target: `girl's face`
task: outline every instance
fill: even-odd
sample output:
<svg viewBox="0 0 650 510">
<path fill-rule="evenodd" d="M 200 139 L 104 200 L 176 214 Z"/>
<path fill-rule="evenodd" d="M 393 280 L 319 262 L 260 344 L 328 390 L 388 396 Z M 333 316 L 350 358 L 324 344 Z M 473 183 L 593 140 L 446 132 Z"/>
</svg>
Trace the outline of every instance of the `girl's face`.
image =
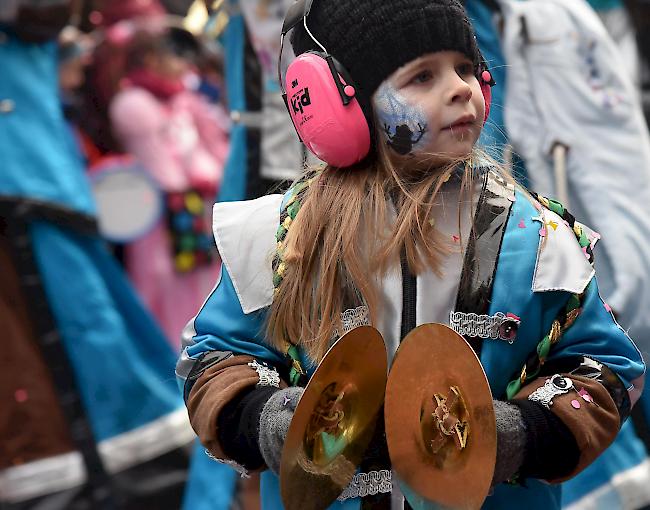
<svg viewBox="0 0 650 510">
<path fill-rule="evenodd" d="M 171 52 L 162 52 L 160 53 L 153 53 L 145 59 L 145 67 L 164 78 L 171 79 L 180 79 L 187 71 L 189 67 L 184 59 Z"/>
<path fill-rule="evenodd" d="M 425 55 L 408 63 L 397 70 L 384 81 L 373 96 L 372 103 L 378 121 L 377 128 L 382 138 L 396 156 L 408 157 L 433 155 L 426 160 L 435 164 L 443 164 L 469 155 L 481 132 L 485 111 L 484 100 L 472 61 L 462 53 L 454 51 L 442 51 Z"/>
</svg>

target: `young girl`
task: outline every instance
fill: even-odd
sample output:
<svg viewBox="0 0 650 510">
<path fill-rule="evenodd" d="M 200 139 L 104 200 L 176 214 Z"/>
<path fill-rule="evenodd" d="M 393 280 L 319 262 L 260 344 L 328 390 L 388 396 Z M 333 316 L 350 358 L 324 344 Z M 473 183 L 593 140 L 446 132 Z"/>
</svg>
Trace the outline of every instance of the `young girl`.
<svg viewBox="0 0 650 510">
<path fill-rule="evenodd" d="M 291 40 L 296 55 L 325 48 L 347 72 L 345 94 L 357 98 L 371 127 L 373 144 L 363 160 L 344 168 L 329 165 L 307 173 L 284 196 L 272 195 L 248 202 L 220 204 L 214 210 L 215 239 L 224 263 L 218 284 L 184 333 L 184 349 L 177 368 L 193 427 L 213 457 L 244 470 L 270 469 L 262 474 L 262 498 L 265 508 L 281 508 L 278 477 L 283 442 L 303 385 L 339 333 L 364 323 L 380 329 L 391 358 L 405 335 L 416 325 L 432 322 L 448 324 L 467 339 L 480 358 L 492 390 L 497 423 L 497 459 L 492 491 L 484 508 L 559 508 L 560 482 L 575 475 L 595 459 L 614 438 L 642 389 L 644 366 L 641 355 L 600 299 L 591 263 L 597 235 L 579 224 L 560 204 L 530 195 L 496 166 L 490 165 L 474 148 L 486 116 L 488 74 L 461 4 L 455 0 L 401 0 L 397 2 L 315 0 L 305 19 L 296 23 Z M 373 445 L 352 482 L 333 506 L 384 508 L 391 503 L 390 460 L 381 445 Z M 301 102 L 306 120 L 319 99 L 313 92 Z M 289 80 L 289 90 L 300 84 Z"/>
</svg>

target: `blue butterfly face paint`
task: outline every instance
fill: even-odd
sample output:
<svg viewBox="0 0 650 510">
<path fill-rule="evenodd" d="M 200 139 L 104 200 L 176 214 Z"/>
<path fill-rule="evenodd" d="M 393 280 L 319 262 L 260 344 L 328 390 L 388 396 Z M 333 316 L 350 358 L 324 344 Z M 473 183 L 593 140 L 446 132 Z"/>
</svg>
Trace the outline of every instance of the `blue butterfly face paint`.
<svg viewBox="0 0 650 510">
<path fill-rule="evenodd" d="M 373 104 L 378 120 L 378 128 L 389 147 L 398 154 L 405 156 L 419 151 L 430 142 L 431 135 L 428 129 L 427 118 L 423 109 L 409 102 L 386 80 L 379 88 L 373 98 Z"/>
</svg>

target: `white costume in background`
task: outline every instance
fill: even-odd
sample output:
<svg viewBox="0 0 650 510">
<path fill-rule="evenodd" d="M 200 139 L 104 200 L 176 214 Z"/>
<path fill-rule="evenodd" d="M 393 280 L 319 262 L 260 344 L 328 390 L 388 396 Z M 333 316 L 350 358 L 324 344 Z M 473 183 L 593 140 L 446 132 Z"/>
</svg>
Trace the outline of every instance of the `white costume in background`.
<svg viewBox="0 0 650 510">
<path fill-rule="evenodd" d="M 514 151 L 524 158 L 530 181 L 530 188 L 545 196 L 557 197 L 563 183 L 568 193 L 568 210 L 599 232 L 603 239 L 595 255 L 602 294 L 616 314 L 619 321 L 637 341 L 642 353 L 650 353 L 650 138 L 636 90 L 619 51 L 596 14 L 584 0 L 533 0 L 523 1 L 501 0 L 504 19 L 503 49 L 508 65 L 505 108 L 505 123 Z M 628 465 L 606 484 L 610 489 L 601 489 L 597 498 L 586 497 L 578 501 L 576 508 L 638 508 L 650 502 L 650 464 L 625 454 Z M 556 182 L 552 154 L 553 146 L 558 143 L 568 147 L 565 183 Z M 607 499 L 607 495 L 618 493 L 618 499 Z"/>
</svg>

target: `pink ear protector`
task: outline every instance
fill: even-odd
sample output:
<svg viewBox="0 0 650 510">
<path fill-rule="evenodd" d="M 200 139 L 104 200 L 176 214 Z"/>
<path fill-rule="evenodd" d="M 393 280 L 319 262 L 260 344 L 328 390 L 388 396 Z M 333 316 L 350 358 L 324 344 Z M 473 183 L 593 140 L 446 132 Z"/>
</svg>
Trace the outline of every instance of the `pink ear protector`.
<svg viewBox="0 0 650 510">
<path fill-rule="evenodd" d="M 485 106 L 485 115 L 483 124 L 486 123 L 489 116 L 491 106 L 492 96 L 492 88 L 496 83 L 487 67 L 487 64 L 481 55 L 481 65 L 480 74 L 478 78 L 484 100 Z"/>
<path fill-rule="evenodd" d="M 278 75 L 287 109 L 298 135 L 307 148 L 320 159 L 333 166 L 340 167 L 350 166 L 362 160 L 369 153 L 371 144 L 369 123 L 356 97 L 355 85 L 345 70 L 314 37 L 309 30 L 306 22 L 313 0 L 302 0 L 293 5 L 288 12 L 282 28 L 281 55 L 285 35 L 302 21 L 306 31 L 323 52 L 309 52 L 299 55 L 289 66 L 283 81 L 281 73 L 281 56 L 278 63 Z"/>
<path fill-rule="evenodd" d="M 367 156 L 371 147 L 371 126 L 356 96 L 356 88 L 348 73 L 327 51 L 324 47 L 313 35 L 307 26 L 307 18 L 314 0 L 302 0 L 295 3 L 289 10 L 283 22 L 280 55 L 278 62 L 278 76 L 285 104 L 298 135 L 307 148 L 318 158 L 335 167 L 347 167 L 359 162 Z M 285 35 L 301 21 L 307 33 L 323 52 L 310 51 L 300 55 L 290 64 L 283 81 L 281 69 L 281 58 Z M 495 84 L 482 58 L 481 71 L 479 77 L 486 107 L 485 121 L 487 120 L 491 99 L 491 86 Z"/>
</svg>

